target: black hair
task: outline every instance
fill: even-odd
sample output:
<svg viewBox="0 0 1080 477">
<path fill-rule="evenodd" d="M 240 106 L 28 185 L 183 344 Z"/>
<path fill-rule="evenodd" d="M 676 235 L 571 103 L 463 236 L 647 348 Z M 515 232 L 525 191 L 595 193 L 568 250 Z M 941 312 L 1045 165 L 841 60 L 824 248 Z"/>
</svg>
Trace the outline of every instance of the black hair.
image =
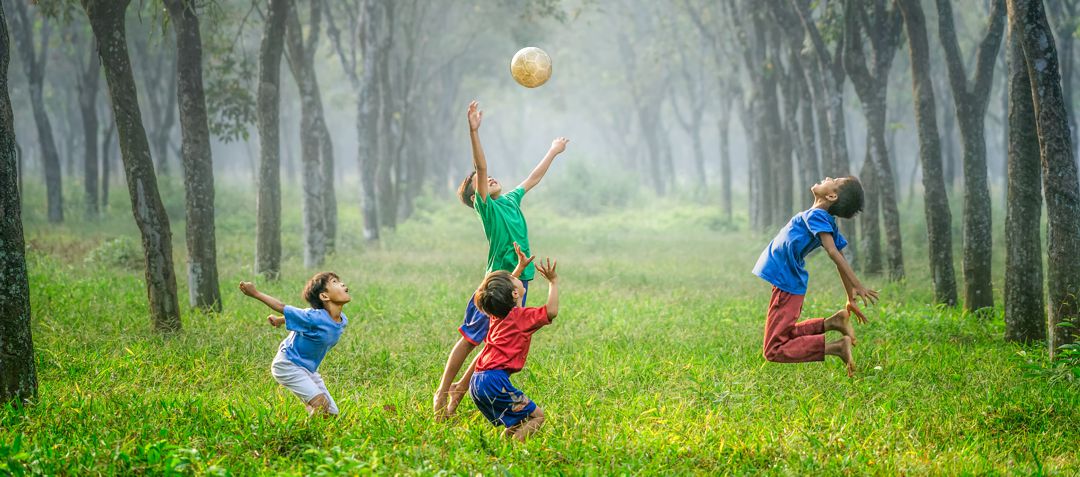
<svg viewBox="0 0 1080 477">
<path fill-rule="evenodd" d="M 306 284 L 302 293 L 303 299 L 309 303 L 314 309 L 323 309 L 324 305 L 319 295 L 325 291 L 331 279 L 336 279 L 340 281 L 339 276 L 332 272 L 321 272 L 314 275 Z"/>
<path fill-rule="evenodd" d="M 496 271 L 488 274 L 481 284 L 474 297 L 475 304 L 483 313 L 496 318 L 505 318 L 516 305 L 513 294 L 516 288 L 512 275 L 505 271 Z"/>
<path fill-rule="evenodd" d="M 862 211 L 864 203 L 864 191 L 860 182 L 855 176 L 848 176 L 840 179 L 844 182 L 837 189 L 837 200 L 828 208 L 827 212 L 834 216 L 844 218 L 851 218 Z"/>
</svg>

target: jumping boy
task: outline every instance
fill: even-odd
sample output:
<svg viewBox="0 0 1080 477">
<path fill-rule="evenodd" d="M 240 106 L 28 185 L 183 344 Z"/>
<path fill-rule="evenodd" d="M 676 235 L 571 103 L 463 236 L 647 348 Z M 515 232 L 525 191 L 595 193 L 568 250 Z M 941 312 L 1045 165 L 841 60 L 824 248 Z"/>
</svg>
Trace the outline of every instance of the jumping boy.
<svg viewBox="0 0 1080 477">
<path fill-rule="evenodd" d="M 859 181 L 852 176 L 835 179 L 828 177 L 811 187 L 815 200 L 811 208 L 795 215 L 780 231 L 761 254 L 752 272 L 773 285 L 764 336 L 764 357 L 769 361 L 787 363 L 823 361 L 825 355 L 837 356 L 844 361 L 849 376 L 854 376 L 855 366 L 851 350 L 856 342 L 854 330 L 849 318 L 850 313 L 854 313 L 861 324 L 866 322 L 866 317 L 855 303 L 860 297 L 864 304 L 877 302 L 878 292 L 864 287 L 840 251 L 848 244 L 839 231 L 834 217 L 850 218 L 862 210 L 863 204 L 863 190 Z M 800 316 L 809 277 L 804 267 L 806 255 L 819 247 L 823 248 L 835 264 L 847 295 L 847 305 L 827 319 L 816 318 L 797 322 Z M 843 334 L 842 339 L 825 343 L 825 331 L 837 331 Z"/>
<path fill-rule="evenodd" d="M 489 244 L 487 272 L 514 270 L 516 262 L 514 243 L 519 244 L 525 254 L 529 254 L 528 228 L 520 207 L 523 196 L 541 181 L 556 156 L 565 150 L 568 139 L 561 137 L 554 139 L 547 153 L 526 179 L 513 190 L 504 194 L 500 183 L 488 175 L 486 159 L 481 145 L 478 131 L 482 120 L 482 112 L 475 100 L 469 104 L 467 113 L 473 157 L 474 171 L 463 180 L 458 191 L 459 198 L 467 206 L 474 209 L 481 220 Z M 452 382 L 473 349 L 483 342 L 488 332 L 489 318 L 477 309 L 474 300 L 470 299 L 466 306 L 463 323 L 459 328 L 461 336 L 450 353 L 438 388 L 433 398 L 433 406 L 437 418 L 444 418 L 453 414 L 468 388 L 467 375 L 457 383 Z M 535 274 L 531 263 L 522 273 L 520 278 L 527 293 L 528 284 Z"/>
<path fill-rule="evenodd" d="M 502 435 L 523 441 L 544 423 L 544 411 L 510 382 L 510 375 L 523 369 L 529 350 L 532 334 L 552 321 L 559 312 L 556 263 L 549 259 L 536 265 L 536 270 L 550 282 L 547 305 L 537 308 L 523 308 L 526 288 L 516 274 L 525 268 L 524 255 L 520 254 L 520 266 L 512 273 L 497 271 L 488 274 L 475 294 L 475 302 L 480 309 L 491 317 L 490 329 L 485 340 L 485 346 L 478 357 L 474 373 L 469 382 L 470 396 L 481 412 L 493 425 L 506 427 Z"/>
<path fill-rule="evenodd" d="M 317 370 L 328 351 L 336 344 L 348 323 L 348 319 L 342 311 L 343 306 L 351 300 L 347 286 L 333 272 L 322 272 L 313 276 L 304 287 L 302 296 L 312 307 L 301 309 L 286 305 L 280 300 L 258 291 L 252 282 L 240 282 L 239 287 L 244 294 L 260 301 L 283 316 L 268 315 L 268 321 L 272 326 L 278 327 L 284 324 L 289 333 L 281 343 L 271 366 L 271 374 L 277 382 L 291 391 L 304 402 L 309 414 L 338 415 L 338 408 Z"/>
</svg>

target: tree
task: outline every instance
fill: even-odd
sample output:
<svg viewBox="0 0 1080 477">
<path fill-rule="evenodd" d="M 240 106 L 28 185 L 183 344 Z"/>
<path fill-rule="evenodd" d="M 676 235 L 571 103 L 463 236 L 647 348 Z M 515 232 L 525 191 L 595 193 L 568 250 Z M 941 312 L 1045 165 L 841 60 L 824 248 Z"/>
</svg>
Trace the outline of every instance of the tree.
<svg viewBox="0 0 1080 477">
<path fill-rule="evenodd" d="M 985 127 L 985 119 L 993 78 L 993 72 L 1004 26 L 1004 0 L 991 1 L 990 23 L 977 51 L 974 78 L 968 79 L 956 36 L 950 0 L 937 0 L 939 31 L 944 52 L 963 144 L 963 176 L 964 186 L 963 267 L 965 282 L 965 308 L 972 311 L 993 306 L 993 295 L 991 283 L 992 233 L 991 222 L 991 203 L 987 177 Z"/>
<path fill-rule="evenodd" d="M 55 223 L 63 221 L 62 175 L 59 156 L 51 125 L 44 102 L 44 90 L 43 86 L 51 26 L 50 20 L 43 17 L 39 32 L 39 44 L 36 48 L 33 41 L 34 27 L 34 20 L 27 10 L 27 2 L 17 0 L 4 0 L 13 12 L 12 21 L 13 36 L 29 83 L 30 100 L 38 133 L 39 146 L 42 154 L 47 194 L 48 220 Z"/>
<path fill-rule="evenodd" d="M 1068 113 L 1063 97 L 1055 43 L 1040 0 L 1008 0 L 1010 27 L 1020 38 L 1028 73 L 1038 130 L 1044 194 L 1048 218 L 1047 235 L 1050 354 L 1054 356 L 1059 346 L 1073 341 L 1075 337 L 1069 329 L 1057 326 L 1063 323 L 1070 323 L 1074 326 L 1080 325 L 1080 226 L 1080 189 L 1068 121 Z"/>
<path fill-rule="evenodd" d="M 280 101 L 280 67 L 286 23 L 290 7 L 290 0 L 269 0 L 269 11 L 266 19 L 260 51 L 259 68 L 259 82 L 257 96 L 257 112 L 260 141 L 260 159 L 257 204 L 257 238 L 255 272 L 275 280 L 280 273 L 281 251 L 281 221 L 279 105 Z"/>
<path fill-rule="evenodd" d="M 188 255 L 189 302 L 192 307 L 217 311 L 221 311 L 221 299 L 217 272 L 214 212 L 214 178 L 207 111 L 203 85 L 202 44 L 199 21 L 193 0 L 164 0 L 176 36 L 177 56 L 176 67 L 178 104 L 182 135 L 181 160 L 183 165 L 185 193 L 186 240 Z"/>
<path fill-rule="evenodd" d="M 1008 175 L 1005 233 L 1006 260 L 1004 298 L 1005 339 L 1009 341 L 1036 342 L 1046 339 L 1046 313 L 1043 291 L 1044 280 L 1041 253 L 1042 184 L 1038 133 L 1029 77 L 1019 36 L 1011 27 L 1008 39 Z"/>
<path fill-rule="evenodd" d="M 160 198 L 149 146 L 137 100 L 137 91 L 126 44 L 125 13 L 131 0 L 81 0 L 96 39 L 111 99 L 133 214 L 142 238 L 145 262 L 145 278 L 154 329 L 161 331 L 179 331 L 181 326 L 172 258 L 171 232 L 168 217 Z"/>
<path fill-rule="evenodd" d="M 6 403 L 15 400 L 24 402 L 37 396 L 37 383 L 32 341 L 31 314 L 19 193 L 0 193 L 0 307 L 3 311 L 0 315 L 0 402 Z M 18 175 L 13 112 L 8 90 L 8 69 L 10 57 L 10 47 L 4 6 L 0 3 L 0 190 L 15 191 L 18 187 Z"/>
<path fill-rule="evenodd" d="M 288 62 L 299 91 L 301 110 L 300 132 L 302 173 L 304 237 L 304 263 L 307 268 L 316 268 L 321 266 L 325 258 L 328 240 L 324 191 L 328 185 L 332 187 L 332 169 L 328 175 L 320 159 L 322 148 L 329 140 L 323 112 L 321 96 L 313 62 L 319 36 L 323 2 L 319 0 L 311 0 L 309 33 L 305 40 L 301 27 L 298 9 L 295 5 L 286 23 L 286 49 Z"/>
<path fill-rule="evenodd" d="M 901 18 L 898 8 L 888 9 L 885 0 L 867 2 L 871 11 L 867 12 L 867 3 L 845 0 L 845 35 L 844 66 L 862 103 L 868 126 L 867 160 L 861 174 L 865 182 L 869 179 L 867 208 L 863 213 L 863 241 L 869 243 L 866 270 L 872 273 L 881 259 L 874 256 L 880 254 L 877 242 L 877 205 L 874 199 L 879 200 L 888 248 L 888 278 L 896 280 L 904 277 L 902 244 L 894 178 L 885 138 L 888 72 L 899 42 Z M 868 66 L 863 50 L 862 30 L 866 33 L 872 52 L 872 60 Z"/>
<path fill-rule="evenodd" d="M 926 216 L 930 264 L 935 293 L 935 302 L 951 306 L 956 304 L 957 296 L 952 254 L 951 217 L 942 170 L 941 146 L 937 125 L 935 100 L 930 69 L 930 53 L 924 15 L 919 0 L 897 0 L 902 12 L 908 38 L 912 69 L 913 93 L 915 100 L 915 116 L 918 132 L 920 159 L 923 171 L 924 207 Z"/>
<path fill-rule="evenodd" d="M 98 162 L 98 141 L 99 127 L 97 101 L 101 72 L 100 62 L 97 55 L 95 43 L 91 41 L 84 61 L 80 58 L 77 65 L 79 73 L 76 77 L 80 111 L 83 125 L 84 153 L 84 169 L 85 213 L 88 218 L 96 218 L 99 212 L 98 193 L 99 171 Z"/>
</svg>

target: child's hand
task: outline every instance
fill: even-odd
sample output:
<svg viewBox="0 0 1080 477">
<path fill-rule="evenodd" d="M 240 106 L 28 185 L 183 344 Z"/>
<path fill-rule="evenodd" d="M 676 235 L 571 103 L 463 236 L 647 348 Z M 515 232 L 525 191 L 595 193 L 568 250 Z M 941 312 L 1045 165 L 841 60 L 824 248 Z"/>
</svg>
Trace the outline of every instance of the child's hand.
<svg viewBox="0 0 1080 477">
<path fill-rule="evenodd" d="M 254 297 L 257 292 L 256 286 L 251 282 L 247 282 L 243 281 L 239 283 L 239 288 L 246 296 Z"/>
<path fill-rule="evenodd" d="M 858 307 L 853 299 L 849 299 L 846 305 L 846 310 L 856 317 L 856 320 L 861 324 L 866 324 L 868 320 L 859 307 Z"/>
<path fill-rule="evenodd" d="M 522 251 L 518 243 L 514 241 L 513 245 L 518 261 L 517 268 L 522 270 L 535 260 L 535 256 L 526 257 Z"/>
<path fill-rule="evenodd" d="M 535 265 L 535 269 L 551 283 L 555 283 L 558 277 L 556 270 L 557 261 L 553 261 L 547 257 L 546 262 L 543 260 Z"/>
<path fill-rule="evenodd" d="M 283 316 L 268 315 L 267 318 L 270 325 L 274 327 L 279 327 L 285 323 L 285 320 Z"/>
<path fill-rule="evenodd" d="M 852 287 L 852 296 L 850 301 L 861 298 L 864 306 L 876 303 L 879 295 L 878 292 L 859 285 Z"/>
<path fill-rule="evenodd" d="M 550 151 L 556 154 L 564 152 L 569 139 L 563 137 L 559 137 L 554 139 L 550 147 Z"/>
<path fill-rule="evenodd" d="M 478 107 L 478 102 L 474 100 L 469 105 L 467 114 L 471 132 L 472 131 L 476 131 L 480 128 L 483 113 Z"/>
</svg>

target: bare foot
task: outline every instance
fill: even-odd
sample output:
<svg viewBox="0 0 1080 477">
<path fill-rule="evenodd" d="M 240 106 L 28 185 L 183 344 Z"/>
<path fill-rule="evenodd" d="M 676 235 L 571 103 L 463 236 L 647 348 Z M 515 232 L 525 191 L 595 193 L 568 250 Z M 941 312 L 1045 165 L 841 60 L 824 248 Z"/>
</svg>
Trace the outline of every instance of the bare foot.
<svg viewBox="0 0 1080 477">
<path fill-rule="evenodd" d="M 451 386 L 451 389 L 448 394 L 449 398 L 449 401 L 446 408 L 446 415 L 451 416 L 455 413 L 464 396 L 468 390 L 468 386 L 463 384 L 456 384 Z"/>
<path fill-rule="evenodd" d="M 852 355 L 851 349 L 853 345 L 853 341 L 851 337 L 845 335 L 841 340 L 839 353 L 838 355 L 844 362 L 847 369 L 848 378 L 854 378 L 856 367 Z"/>
<path fill-rule="evenodd" d="M 437 421 L 445 420 L 448 416 L 447 409 L 447 401 L 448 393 L 438 390 L 433 397 L 433 407 L 436 419 Z"/>
<path fill-rule="evenodd" d="M 830 328 L 843 334 L 843 335 L 851 338 L 851 345 L 854 346 L 857 344 L 857 339 L 855 335 L 855 331 L 852 323 L 850 319 L 850 312 L 846 309 L 841 309 L 828 319 L 832 322 Z"/>
</svg>

